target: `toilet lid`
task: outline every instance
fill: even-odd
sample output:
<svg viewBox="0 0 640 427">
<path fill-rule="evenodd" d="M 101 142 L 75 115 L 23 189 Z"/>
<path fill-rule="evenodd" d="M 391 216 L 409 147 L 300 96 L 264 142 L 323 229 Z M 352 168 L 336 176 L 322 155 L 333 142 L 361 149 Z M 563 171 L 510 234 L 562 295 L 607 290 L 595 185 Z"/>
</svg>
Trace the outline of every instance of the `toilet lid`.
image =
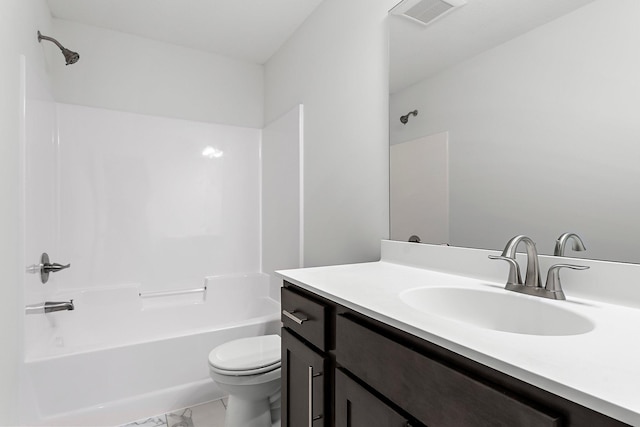
<svg viewBox="0 0 640 427">
<path fill-rule="evenodd" d="M 280 363 L 281 356 L 280 339 L 279 335 L 268 335 L 262 336 L 238 339 L 228 342 L 217 347 L 212 350 L 209 355 L 209 365 L 219 371 L 229 371 L 236 372 L 262 370 L 261 368 L 270 367 L 275 369 Z"/>
</svg>

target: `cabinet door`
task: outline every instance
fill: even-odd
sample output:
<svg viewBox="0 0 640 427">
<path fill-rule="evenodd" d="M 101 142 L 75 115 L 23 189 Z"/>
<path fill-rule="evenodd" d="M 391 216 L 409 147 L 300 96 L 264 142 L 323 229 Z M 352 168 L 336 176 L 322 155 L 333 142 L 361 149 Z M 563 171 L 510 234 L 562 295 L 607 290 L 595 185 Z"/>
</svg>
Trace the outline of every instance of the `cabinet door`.
<svg viewBox="0 0 640 427">
<path fill-rule="evenodd" d="M 324 427 L 326 424 L 325 403 L 327 359 L 304 344 L 290 333 L 287 329 L 282 328 L 282 427 Z"/>
<path fill-rule="evenodd" d="M 455 369 L 395 341 L 344 316 L 337 316 L 336 327 L 336 361 L 349 372 L 420 422 L 431 427 L 557 427 L 565 425 L 560 416 L 535 403 L 523 399 L 479 378 L 468 376 L 466 372 Z"/>
<path fill-rule="evenodd" d="M 410 427 L 411 425 L 406 418 L 400 415 L 352 380 L 340 370 L 336 370 L 335 379 L 335 427 Z"/>
</svg>

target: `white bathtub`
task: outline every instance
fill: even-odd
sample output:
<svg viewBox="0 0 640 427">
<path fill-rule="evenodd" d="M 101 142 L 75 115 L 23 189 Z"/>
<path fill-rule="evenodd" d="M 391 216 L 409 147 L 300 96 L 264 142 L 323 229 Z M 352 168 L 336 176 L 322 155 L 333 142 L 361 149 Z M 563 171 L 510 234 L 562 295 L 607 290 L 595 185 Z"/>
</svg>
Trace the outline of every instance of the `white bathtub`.
<svg viewBox="0 0 640 427">
<path fill-rule="evenodd" d="M 25 377 L 23 395 L 23 424 L 38 425 L 116 425 L 222 397 L 222 393 L 209 378 L 207 356 L 212 348 L 231 339 L 279 332 L 279 304 L 269 297 L 269 277 L 262 274 L 245 275 L 208 278 L 206 295 L 200 292 L 162 297 L 140 297 L 138 286 L 128 286 L 61 295 L 62 299 L 74 298 L 76 310 L 39 315 L 48 317 L 51 324 L 48 337 L 27 350 L 23 373 Z"/>
</svg>

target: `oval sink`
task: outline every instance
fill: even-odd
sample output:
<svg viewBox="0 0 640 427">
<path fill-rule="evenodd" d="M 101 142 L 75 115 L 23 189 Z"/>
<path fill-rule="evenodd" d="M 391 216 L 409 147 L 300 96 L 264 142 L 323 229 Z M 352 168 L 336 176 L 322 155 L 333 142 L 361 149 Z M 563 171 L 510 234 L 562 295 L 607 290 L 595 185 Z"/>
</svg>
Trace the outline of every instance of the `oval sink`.
<svg viewBox="0 0 640 427">
<path fill-rule="evenodd" d="M 491 330 L 521 334 L 552 336 L 560 336 L 584 334 L 592 330 L 595 325 L 586 317 L 555 305 L 565 303 L 561 301 L 551 302 L 541 298 L 522 295 L 508 291 L 496 292 L 476 289 L 444 287 L 425 287 L 404 291 L 399 296 L 404 303 L 417 310 L 474 326 Z"/>
</svg>

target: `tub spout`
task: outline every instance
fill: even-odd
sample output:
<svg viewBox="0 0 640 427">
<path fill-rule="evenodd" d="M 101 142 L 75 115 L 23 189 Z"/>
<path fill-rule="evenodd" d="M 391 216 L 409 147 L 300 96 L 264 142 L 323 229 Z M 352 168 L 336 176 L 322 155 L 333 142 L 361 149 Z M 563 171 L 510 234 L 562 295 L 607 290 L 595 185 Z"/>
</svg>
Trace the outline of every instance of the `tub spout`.
<svg viewBox="0 0 640 427">
<path fill-rule="evenodd" d="M 59 302 L 47 302 L 25 306 L 25 310 L 26 314 L 32 314 L 47 313 L 60 311 L 75 310 L 73 299 L 69 301 Z"/>
</svg>

